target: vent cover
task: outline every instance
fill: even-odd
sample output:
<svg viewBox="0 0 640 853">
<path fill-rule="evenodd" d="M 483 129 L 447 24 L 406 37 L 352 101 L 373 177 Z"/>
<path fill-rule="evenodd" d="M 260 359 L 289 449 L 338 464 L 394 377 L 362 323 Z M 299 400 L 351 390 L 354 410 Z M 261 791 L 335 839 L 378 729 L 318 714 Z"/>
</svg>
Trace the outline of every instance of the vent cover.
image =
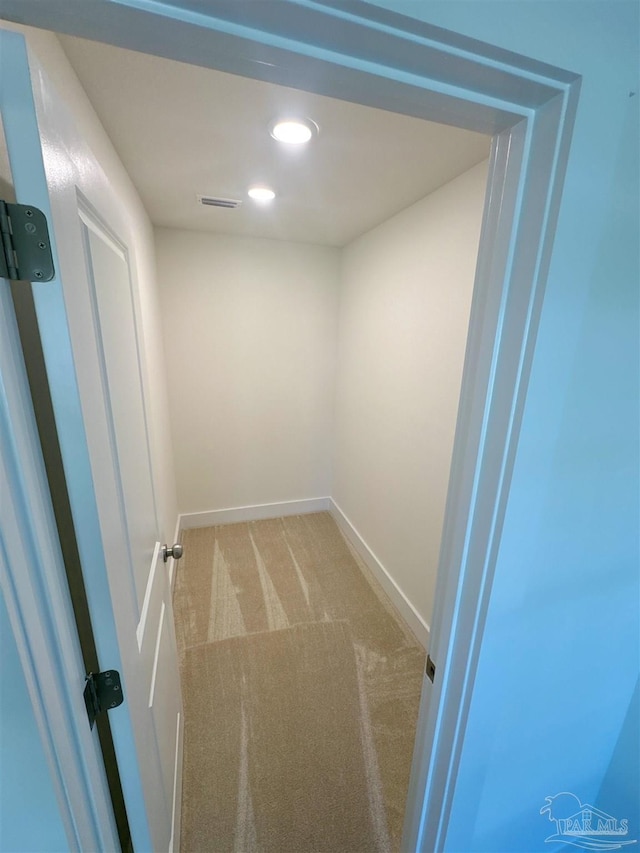
<svg viewBox="0 0 640 853">
<path fill-rule="evenodd" d="M 228 198 L 199 195 L 197 196 L 199 203 L 205 206 L 210 206 L 228 209 L 236 209 L 242 204 L 242 200 Z"/>
</svg>

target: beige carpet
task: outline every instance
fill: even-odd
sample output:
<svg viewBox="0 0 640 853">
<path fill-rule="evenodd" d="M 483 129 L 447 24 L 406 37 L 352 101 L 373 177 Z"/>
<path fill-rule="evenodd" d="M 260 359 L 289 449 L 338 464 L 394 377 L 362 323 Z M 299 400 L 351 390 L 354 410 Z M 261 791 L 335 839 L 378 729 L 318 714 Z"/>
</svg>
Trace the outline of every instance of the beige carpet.
<svg viewBox="0 0 640 853">
<path fill-rule="evenodd" d="M 311 515 L 190 530 L 184 533 L 185 555 L 179 567 L 174 600 L 185 709 L 184 782 L 181 851 L 219 853 L 381 853 L 399 848 L 424 662 L 424 652 L 350 549 L 328 512 Z"/>
</svg>

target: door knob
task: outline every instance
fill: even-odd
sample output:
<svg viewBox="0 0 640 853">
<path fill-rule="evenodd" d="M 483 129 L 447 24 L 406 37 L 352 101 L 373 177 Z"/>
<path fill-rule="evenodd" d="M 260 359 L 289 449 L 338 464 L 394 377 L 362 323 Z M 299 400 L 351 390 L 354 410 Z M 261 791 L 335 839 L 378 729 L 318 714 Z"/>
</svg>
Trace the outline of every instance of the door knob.
<svg viewBox="0 0 640 853">
<path fill-rule="evenodd" d="M 166 544 L 162 546 L 161 551 L 163 557 L 163 561 L 166 563 L 170 557 L 175 558 L 173 559 L 178 560 L 182 557 L 183 551 L 183 547 L 180 543 L 175 543 L 172 547 L 168 547 Z"/>
</svg>

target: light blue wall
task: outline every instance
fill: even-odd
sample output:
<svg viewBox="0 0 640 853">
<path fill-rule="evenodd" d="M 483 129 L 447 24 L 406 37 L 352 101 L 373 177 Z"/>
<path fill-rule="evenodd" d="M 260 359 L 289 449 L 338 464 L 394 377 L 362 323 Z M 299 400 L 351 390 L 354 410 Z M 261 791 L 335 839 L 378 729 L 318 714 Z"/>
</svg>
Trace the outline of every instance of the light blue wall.
<svg viewBox="0 0 640 853">
<path fill-rule="evenodd" d="M 28 693 L 15 642 L 8 619 L 4 597 L 0 592 L 0 841 L 0 853 L 60 853 L 69 849 L 50 775 Z"/>
<path fill-rule="evenodd" d="M 379 5 L 582 74 L 583 85 L 525 413 L 481 657 L 458 776 L 446 850 L 468 853 L 554 850 L 545 840 L 554 827 L 539 811 L 546 797 L 565 790 L 619 818 L 630 819 L 630 838 L 640 838 L 637 741 L 638 705 L 633 699 L 639 670 L 638 437 L 638 102 L 638 3 L 613 0 L 377 0 Z"/>
<path fill-rule="evenodd" d="M 638 438 L 639 349 L 638 88 L 638 3 L 619 2 L 484 2 L 401 2 L 378 0 L 378 4 L 584 75 L 578 115 L 491 604 L 458 777 L 446 849 L 453 852 L 554 850 L 544 840 L 555 828 L 539 811 L 546 797 L 565 790 L 631 824 L 628 838 L 640 839 L 637 732 L 640 724 L 637 699 L 632 701 L 639 671 Z"/>
</svg>

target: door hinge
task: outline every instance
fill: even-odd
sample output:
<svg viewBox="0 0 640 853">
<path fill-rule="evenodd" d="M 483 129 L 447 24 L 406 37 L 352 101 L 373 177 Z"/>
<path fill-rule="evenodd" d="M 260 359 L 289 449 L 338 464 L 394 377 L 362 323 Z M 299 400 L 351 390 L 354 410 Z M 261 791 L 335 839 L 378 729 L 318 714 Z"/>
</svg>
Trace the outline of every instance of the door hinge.
<svg viewBox="0 0 640 853">
<path fill-rule="evenodd" d="M 122 704 L 124 700 L 119 672 L 113 670 L 96 673 L 89 673 L 86 677 L 86 682 L 83 694 L 91 729 L 98 714 L 112 709 Z"/>
<path fill-rule="evenodd" d="M 39 209 L 31 205 L 14 204 L 0 200 L 0 276 L 8 279 L 36 282 L 50 281 L 54 276 L 54 268 L 46 217 Z"/>
<path fill-rule="evenodd" d="M 436 669 L 435 663 L 431 659 L 430 655 L 427 655 L 426 666 L 426 674 L 429 679 L 433 682 L 434 680 Z"/>
</svg>

